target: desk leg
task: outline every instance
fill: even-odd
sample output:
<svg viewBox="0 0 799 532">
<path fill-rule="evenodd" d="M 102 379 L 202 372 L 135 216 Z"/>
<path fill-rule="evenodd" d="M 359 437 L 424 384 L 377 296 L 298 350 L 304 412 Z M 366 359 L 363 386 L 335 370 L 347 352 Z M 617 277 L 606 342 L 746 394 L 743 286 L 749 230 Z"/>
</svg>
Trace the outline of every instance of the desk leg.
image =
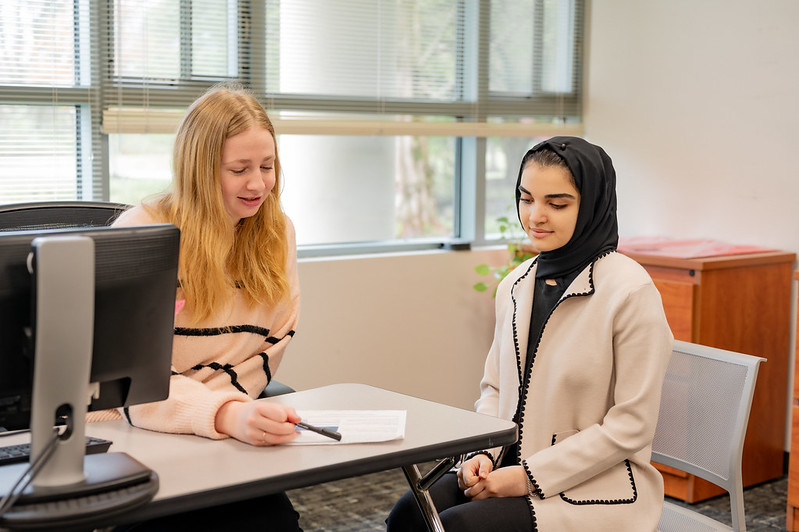
<svg viewBox="0 0 799 532">
<path fill-rule="evenodd" d="M 403 471 L 414 495 L 419 508 L 430 532 L 445 532 L 437 511 L 428 490 L 420 488 L 420 484 L 422 477 L 416 465 L 403 466 Z"/>
</svg>

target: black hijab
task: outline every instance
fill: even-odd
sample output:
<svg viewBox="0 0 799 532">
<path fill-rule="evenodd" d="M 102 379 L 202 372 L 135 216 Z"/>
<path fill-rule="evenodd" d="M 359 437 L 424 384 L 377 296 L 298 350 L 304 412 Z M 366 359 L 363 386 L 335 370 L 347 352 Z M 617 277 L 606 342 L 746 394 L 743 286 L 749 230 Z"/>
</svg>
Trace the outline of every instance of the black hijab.
<svg viewBox="0 0 799 532">
<path fill-rule="evenodd" d="M 615 171 L 610 158 L 602 148 L 577 137 L 563 137 L 552 138 L 533 147 L 525 154 L 520 168 L 515 190 L 517 214 L 521 222 L 519 212 L 520 186 L 522 173 L 532 154 L 543 149 L 549 149 L 565 161 L 573 176 L 580 195 L 580 202 L 575 231 L 568 243 L 558 249 L 539 253 L 536 278 L 553 278 L 562 277 L 581 270 L 599 256 L 616 249 L 618 241 L 618 228 L 616 210 Z"/>
</svg>

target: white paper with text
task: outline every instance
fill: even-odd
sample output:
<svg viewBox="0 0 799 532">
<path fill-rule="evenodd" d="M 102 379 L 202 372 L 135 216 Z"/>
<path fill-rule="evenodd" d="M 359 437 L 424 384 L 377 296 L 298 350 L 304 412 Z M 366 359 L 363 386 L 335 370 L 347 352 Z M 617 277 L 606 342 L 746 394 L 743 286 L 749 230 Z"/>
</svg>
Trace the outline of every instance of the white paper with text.
<svg viewBox="0 0 799 532">
<path fill-rule="evenodd" d="M 405 434 L 406 410 L 298 410 L 297 412 L 305 423 L 335 431 L 340 433 L 342 437 L 340 441 L 335 440 L 308 430 L 297 428 L 299 435 L 289 445 L 320 444 L 339 444 L 380 442 L 403 439 Z"/>
</svg>

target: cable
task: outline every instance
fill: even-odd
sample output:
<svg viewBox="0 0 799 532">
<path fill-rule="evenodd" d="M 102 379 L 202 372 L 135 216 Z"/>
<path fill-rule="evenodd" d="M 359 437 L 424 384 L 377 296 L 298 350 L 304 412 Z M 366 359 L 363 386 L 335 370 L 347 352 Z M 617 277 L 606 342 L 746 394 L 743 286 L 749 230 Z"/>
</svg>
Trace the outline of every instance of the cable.
<svg viewBox="0 0 799 532">
<path fill-rule="evenodd" d="M 0 518 L 12 507 L 30 483 L 36 476 L 49 459 L 53 452 L 60 435 L 58 428 L 54 428 L 52 436 L 40 454 L 34 458 L 32 456 L 29 466 L 24 470 L 22 474 L 9 491 L 0 502 Z"/>
</svg>

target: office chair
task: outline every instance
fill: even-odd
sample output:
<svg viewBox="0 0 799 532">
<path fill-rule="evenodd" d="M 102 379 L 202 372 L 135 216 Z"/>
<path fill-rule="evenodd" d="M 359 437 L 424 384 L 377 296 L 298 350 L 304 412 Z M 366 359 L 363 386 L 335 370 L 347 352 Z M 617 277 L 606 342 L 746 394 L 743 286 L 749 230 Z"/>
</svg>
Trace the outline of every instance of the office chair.
<svg viewBox="0 0 799 532">
<path fill-rule="evenodd" d="M 21 203 L 0 205 L 0 230 L 18 230 L 110 225 L 121 212 L 128 208 L 128 205 L 110 202 L 74 201 L 44 201 L 42 202 Z"/>
<path fill-rule="evenodd" d="M 663 385 L 659 416 L 653 444 L 652 461 L 682 470 L 718 485 L 729 493 L 730 499 L 732 528 L 686 507 L 665 500 L 659 527 L 660 532 L 683 531 L 745 531 L 745 521 L 741 463 L 743 446 L 759 364 L 766 359 L 680 341 L 675 341 L 670 362 Z"/>
<path fill-rule="evenodd" d="M 111 202 L 87 201 L 44 201 L 37 202 L 0 205 L 0 231 L 13 230 L 57 228 L 88 226 L 101 226 L 110 225 L 129 205 Z M 282 383 L 272 380 L 262 393 L 260 397 L 269 397 L 294 392 L 292 388 Z"/>
</svg>

